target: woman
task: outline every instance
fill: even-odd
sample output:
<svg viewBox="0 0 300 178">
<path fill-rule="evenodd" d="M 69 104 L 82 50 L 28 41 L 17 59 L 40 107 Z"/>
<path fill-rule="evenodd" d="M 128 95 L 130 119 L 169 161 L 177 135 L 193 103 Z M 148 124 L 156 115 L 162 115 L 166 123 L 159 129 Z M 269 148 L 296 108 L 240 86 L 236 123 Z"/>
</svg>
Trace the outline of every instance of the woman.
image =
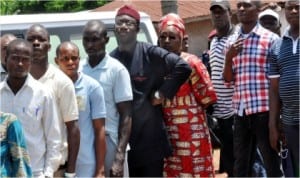
<svg viewBox="0 0 300 178">
<path fill-rule="evenodd" d="M 0 168 L 1 166 L 0 173 L 0 177 L 33 177 L 32 172 L 30 164 L 30 160 L 26 146 L 26 142 L 21 124 L 17 117 L 15 115 L 8 113 L 4 113 L 0 111 Z"/>
<path fill-rule="evenodd" d="M 173 155 L 165 160 L 164 171 L 164 176 L 169 177 L 213 177 L 214 173 L 212 157 L 212 150 L 208 127 L 206 123 L 205 108 L 216 101 L 216 95 L 212 86 L 207 70 L 199 58 L 194 55 L 182 52 L 182 44 L 185 33 L 185 28 L 183 24 L 183 20 L 176 14 L 168 14 L 161 19 L 159 27 L 159 46 L 180 56 L 189 63 L 193 70 L 189 78 L 181 87 L 174 98 L 171 100 L 166 99 L 163 104 L 164 116 L 165 122 L 167 126 L 170 140 L 173 147 Z"/>
</svg>

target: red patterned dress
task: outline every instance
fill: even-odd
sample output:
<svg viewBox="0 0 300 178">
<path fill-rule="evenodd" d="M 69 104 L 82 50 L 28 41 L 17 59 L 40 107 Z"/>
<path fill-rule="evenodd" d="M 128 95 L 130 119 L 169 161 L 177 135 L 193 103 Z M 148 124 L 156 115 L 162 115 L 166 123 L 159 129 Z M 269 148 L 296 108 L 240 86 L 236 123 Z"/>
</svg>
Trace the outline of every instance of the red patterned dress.
<svg viewBox="0 0 300 178">
<path fill-rule="evenodd" d="M 164 117 L 167 127 L 169 136 L 173 149 L 173 156 L 165 159 L 164 168 L 164 177 L 214 177 L 213 161 L 212 154 L 212 149 L 209 132 L 205 117 L 206 117 L 204 108 L 210 104 L 214 103 L 217 98 L 208 73 L 206 68 L 199 58 L 193 55 L 186 53 L 182 53 L 181 57 L 189 63 L 192 68 L 192 72 L 188 80 L 181 87 L 174 98 L 171 100 L 166 100 L 163 107 L 164 109 Z"/>
</svg>

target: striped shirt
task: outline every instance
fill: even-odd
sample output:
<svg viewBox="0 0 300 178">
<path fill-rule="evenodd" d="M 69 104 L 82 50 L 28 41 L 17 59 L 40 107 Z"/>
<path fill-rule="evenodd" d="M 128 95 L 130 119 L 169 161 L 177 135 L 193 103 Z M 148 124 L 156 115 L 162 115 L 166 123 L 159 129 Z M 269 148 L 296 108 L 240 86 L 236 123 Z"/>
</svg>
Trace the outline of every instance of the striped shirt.
<svg viewBox="0 0 300 178">
<path fill-rule="evenodd" d="M 222 75 L 225 58 L 225 56 L 224 49 L 228 38 L 229 37 L 225 36 L 220 38 L 216 37 L 212 39 L 210 47 L 210 51 L 209 62 L 211 70 L 211 80 L 214 88 L 217 95 L 217 101 L 213 106 L 214 110 L 212 116 L 217 118 L 224 119 L 231 117 L 234 113 L 234 110 L 232 106 L 232 99 L 234 88 L 233 89 L 233 84 L 229 86 L 226 86 L 223 79 Z"/>
<path fill-rule="evenodd" d="M 280 99 L 282 103 L 282 120 L 284 124 L 291 125 L 298 125 L 300 120 L 299 117 L 299 97 L 300 89 L 299 91 L 300 82 L 299 84 L 300 75 L 299 56 L 300 46 L 299 37 L 295 40 L 289 36 L 288 32 L 286 32 L 281 39 L 277 40 L 275 44 L 273 45 L 272 50 L 272 56 L 270 64 L 270 71 L 269 78 L 279 78 L 279 93 Z"/>
<path fill-rule="evenodd" d="M 244 40 L 242 50 L 237 56 L 232 59 L 233 61 L 232 68 L 233 66 L 234 84 L 233 106 L 234 107 L 236 114 L 242 101 L 243 105 L 246 115 L 257 114 L 255 113 L 265 112 L 269 111 L 269 95 L 268 91 L 269 87 L 268 73 L 269 67 L 268 62 L 270 55 L 271 46 L 274 40 L 278 39 L 278 35 L 275 34 L 264 28 L 258 23 L 247 36 Z M 236 40 L 242 37 L 242 30 L 236 35 L 231 35 L 228 39 L 226 46 L 226 48 L 233 44 Z"/>
</svg>

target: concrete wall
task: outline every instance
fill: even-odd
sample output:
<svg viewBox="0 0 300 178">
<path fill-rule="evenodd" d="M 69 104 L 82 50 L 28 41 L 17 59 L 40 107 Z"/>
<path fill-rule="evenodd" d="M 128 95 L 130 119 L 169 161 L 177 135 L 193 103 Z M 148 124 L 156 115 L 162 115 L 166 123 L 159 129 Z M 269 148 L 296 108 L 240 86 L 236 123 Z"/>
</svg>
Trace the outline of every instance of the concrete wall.
<svg viewBox="0 0 300 178">
<path fill-rule="evenodd" d="M 189 52 L 198 56 L 200 56 L 204 50 L 206 50 L 208 47 L 208 41 L 207 37 L 213 28 L 210 19 L 209 19 L 198 22 L 193 22 L 185 24 L 187 31 L 188 36 L 189 34 Z"/>
<path fill-rule="evenodd" d="M 210 18 L 199 21 L 196 21 L 188 23 L 185 24 L 186 30 L 186 32 L 189 36 L 189 47 L 188 52 L 194 54 L 198 56 L 201 56 L 203 51 L 207 49 L 208 47 L 208 41 L 207 37 L 212 30 L 213 28 Z M 284 9 L 277 13 L 279 13 L 281 24 L 282 24 L 281 29 L 281 33 L 282 35 L 285 29 L 288 25 L 285 18 Z M 238 24 L 236 15 L 233 15 L 232 20 L 233 25 L 234 24 Z M 153 25 L 157 28 L 157 23 Z"/>
</svg>

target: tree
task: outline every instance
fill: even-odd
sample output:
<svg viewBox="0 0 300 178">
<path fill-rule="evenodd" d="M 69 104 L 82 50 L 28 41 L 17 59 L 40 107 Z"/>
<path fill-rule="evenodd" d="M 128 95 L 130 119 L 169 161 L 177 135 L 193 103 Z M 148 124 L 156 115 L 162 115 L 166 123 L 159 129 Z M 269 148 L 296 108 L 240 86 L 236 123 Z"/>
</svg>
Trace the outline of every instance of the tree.
<svg viewBox="0 0 300 178">
<path fill-rule="evenodd" d="M 173 13 L 178 14 L 178 9 L 177 0 L 161 0 L 162 15 L 164 16 L 165 15 L 172 12 Z"/>
<path fill-rule="evenodd" d="M 69 12 L 74 12 L 96 8 L 105 4 L 112 1 L 113 0 L 97 0 L 93 1 L 79 0 L 47 0 L 49 1 L 37 0 L 19 1 L 11 0 L 0 0 L 1 15 L 18 14 L 44 13 L 48 13 Z"/>
</svg>

